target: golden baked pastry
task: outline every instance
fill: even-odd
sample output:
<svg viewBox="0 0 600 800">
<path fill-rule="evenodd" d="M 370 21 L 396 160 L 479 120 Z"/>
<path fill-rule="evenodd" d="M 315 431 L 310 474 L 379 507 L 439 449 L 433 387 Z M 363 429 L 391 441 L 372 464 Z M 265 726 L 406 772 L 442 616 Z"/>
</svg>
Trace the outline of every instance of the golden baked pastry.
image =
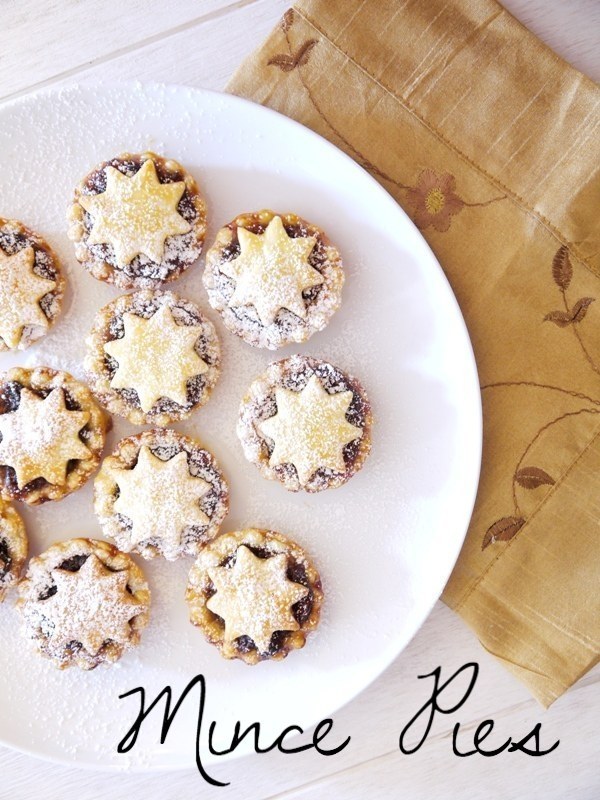
<svg viewBox="0 0 600 800">
<path fill-rule="evenodd" d="M 265 660 L 282 660 L 291 650 L 304 647 L 307 635 L 318 625 L 323 597 L 321 581 L 319 575 L 299 545 L 277 532 L 251 528 L 218 536 L 203 548 L 190 572 L 186 594 L 191 622 L 200 628 L 207 640 L 216 646 L 226 659 L 240 659 L 252 665 Z"/>
<path fill-rule="evenodd" d="M 214 327 L 195 304 L 170 292 L 144 290 L 120 297 L 100 309 L 87 342 L 88 347 L 84 367 L 92 389 L 100 401 L 110 412 L 127 418 L 135 424 L 153 424 L 162 426 L 187 417 L 196 408 L 206 403 L 219 374 L 220 348 Z"/>
<path fill-rule="evenodd" d="M 241 404 L 237 430 L 246 458 L 257 465 L 265 477 L 280 481 L 288 490 L 314 492 L 342 485 L 361 468 L 370 450 L 372 417 L 370 404 L 359 381 L 330 363 L 306 356 L 297 355 L 272 363 L 263 374 L 253 382 Z"/>
<path fill-rule="evenodd" d="M 54 544 L 39 556 L 31 559 L 26 576 L 19 585 L 18 607 L 24 619 L 26 636 L 32 641 L 40 654 L 50 659 L 60 668 L 76 666 L 86 670 L 117 661 L 125 651 L 136 645 L 149 618 L 150 592 L 142 571 L 131 558 L 106 542 L 81 537 Z"/>
<path fill-rule="evenodd" d="M 252 346 L 276 349 L 288 343 L 305 341 L 316 331 L 322 330 L 340 305 L 344 276 L 340 254 L 321 229 L 293 214 L 277 214 L 269 209 L 259 212 L 240 215 L 220 230 L 214 243 L 207 253 L 203 279 L 211 304 L 221 315 L 226 326 Z"/>
<path fill-rule="evenodd" d="M 0 351 L 26 348 L 46 333 L 59 315 L 65 287 L 65 282 L 57 256 L 44 239 L 18 221 L 0 218 Z"/>
<path fill-rule="evenodd" d="M 200 256 L 206 232 L 206 206 L 195 181 L 179 163 L 149 152 L 138 154 L 124 153 L 95 167 L 75 189 L 74 201 L 68 210 L 69 236 L 75 243 L 75 256 L 94 277 L 114 284 L 122 289 L 141 288 L 154 288 L 166 281 L 174 280 Z"/>
<path fill-rule="evenodd" d="M 49 500 L 58 500 L 82 486 L 98 466 L 106 435 L 111 425 L 110 419 L 94 400 L 88 388 L 68 374 L 45 367 L 30 368 L 14 368 L 0 375 L 0 496 L 6 500 L 20 500 L 33 505 Z"/>
<path fill-rule="evenodd" d="M 105 458 L 95 481 L 94 507 L 105 535 L 113 539 L 121 550 L 136 552 L 148 559 L 160 555 L 170 560 L 189 555 L 196 555 L 204 544 L 215 536 L 228 510 L 229 502 L 228 486 L 214 457 L 196 441 L 173 430 L 156 429 L 145 431 L 120 441 L 112 455 Z"/>
<path fill-rule="evenodd" d="M 28 550 L 28 541 L 23 521 L 15 509 L 0 500 L 0 603 L 4 600 L 6 592 L 17 583 L 26 559 Z"/>
</svg>

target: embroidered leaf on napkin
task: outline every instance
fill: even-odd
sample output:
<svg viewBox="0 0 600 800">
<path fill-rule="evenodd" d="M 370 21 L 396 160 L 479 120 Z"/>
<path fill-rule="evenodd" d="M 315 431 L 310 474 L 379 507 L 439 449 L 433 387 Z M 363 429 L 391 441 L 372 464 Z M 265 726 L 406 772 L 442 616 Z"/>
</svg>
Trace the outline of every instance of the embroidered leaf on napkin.
<svg viewBox="0 0 600 800">
<path fill-rule="evenodd" d="M 573 272 L 572 266 L 569 258 L 567 246 L 562 245 L 558 250 L 553 259 L 552 270 L 554 281 L 561 289 L 566 290 L 570 284 Z"/>
<path fill-rule="evenodd" d="M 291 55 L 285 54 L 279 54 L 272 57 L 268 62 L 269 65 L 277 65 L 283 72 L 288 72 L 306 63 L 308 59 L 311 50 L 317 43 L 317 39 L 309 39 L 302 44 L 295 53 Z"/>
<path fill-rule="evenodd" d="M 551 321 L 560 327 L 565 327 L 571 324 L 577 323 L 583 320 L 587 313 L 587 309 L 594 300 L 592 297 L 583 297 L 574 304 L 570 311 L 566 312 L 557 310 L 550 312 L 544 317 L 544 321 Z"/>
<path fill-rule="evenodd" d="M 549 474 L 542 469 L 537 467 L 525 467 L 518 470 L 515 474 L 515 481 L 521 486 L 526 489 L 534 489 L 543 485 L 554 485 L 555 481 Z"/>
<path fill-rule="evenodd" d="M 574 305 L 572 309 L 572 322 L 580 322 L 585 316 L 587 312 L 588 307 L 595 299 L 591 297 L 584 297 L 577 301 Z"/>
<path fill-rule="evenodd" d="M 482 550 L 494 542 L 499 541 L 507 541 L 513 538 L 525 523 L 526 519 L 519 517 L 504 517 L 497 521 L 488 528 L 485 535 L 482 546 Z"/>
</svg>

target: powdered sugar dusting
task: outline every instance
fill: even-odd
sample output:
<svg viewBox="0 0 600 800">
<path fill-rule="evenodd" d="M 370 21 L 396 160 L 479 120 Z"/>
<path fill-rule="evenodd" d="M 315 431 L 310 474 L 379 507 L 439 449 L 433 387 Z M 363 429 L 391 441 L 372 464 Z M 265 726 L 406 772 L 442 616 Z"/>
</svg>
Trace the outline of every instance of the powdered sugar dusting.
<svg viewBox="0 0 600 800">
<path fill-rule="evenodd" d="M 139 154 L 125 153 L 99 165 L 76 188 L 74 201 L 68 210 L 69 236 L 75 243 L 75 255 L 96 278 L 113 283 L 123 288 L 150 288 L 177 277 L 200 256 L 206 230 L 205 205 L 194 180 L 176 161 L 167 160 L 151 152 Z M 119 196 L 126 202 L 120 204 Z"/>
<path fill-rule="evenodd" d="M 286 575 L 288 557 L 284 554 L 266 559 L 259 559 L 243 544 L 236 552 L 235 562 L 232 566 L 215 567 L 208 572 L 217 591 L 207 602 L 207 608 L 225 620 L 225 644 L 230 645 L 240 636 L 250 636 L 260 654 L 268 651 L 273 633 L 277 631 L 294 631 L 300 627 L 292 612 L 292 606 L 304 598 L 309 592 L 308 588 L 289 581 Z"/>
<path fill-rule="evenodd" d="M 150 597 L 143 575 L 133 562 L 104 543 L 80 538 L 55 545 L 30 562 L 26 577 L 20 584 L 18 606 L 23 615 L 27 636 L 41 652 L 61 667 L 76 665 L 90 670 L 99 664 L 116 661 L 124 651 L 139 641 L 140 632 L 147 623 Z"/>
<path fill-rule="evenodd" d="M 99 310 L 87 340 L 88 347 L 84 364 L 87 376 L 95 393 L 105 407 L 113 413 L 125 416 L 134 423 L 150 423 L 162 425 L 187 417 L 193 408 L 206 402 L 220 372 L 220 347 L 214 326 L 195 304 L 170 292 L 143 290 L 119 297 Z"/>
<path fill-rule="evenodd" d="M 214 457 L 193 440 L 172 430 L 150 430 L 122 440 L 113 455 L 106 458 L 96 479 L 94 508 L 106 535 L 113 538 L 121 549 L 127 552 L 133 549 L 149 559 L 161 555 L 170 560 L 186 555 L 196 555 L 203 544 L 216 535 L 228 509 L 228 486 Z M 138 469 L 140 453 L 143 447 L 159 463 L 169 464 L 175 459 L 179 459 L 178 474 L 166 477 L 158 476 L 154 481 L 145 476 L 143 480 L 149 485 L 155 483 L 154 493 L 143 487 L 140 494 L 145 496 L 145 509 L 141 503 L 136 514 L 136 500 L 127 489 L 130 480 L 128 475 Z M 165 535 L 168 529 L 174 541 L 167 541 Z M 177 499 L 182 493 L 186 495 L 184 504 Z M 161 518 L 168 521 L 161 525 Z"/>
<path fill-rule="evenodd" d="M 303 647 L 307 636 L 319 623 L 323 595 L 320 577 L 300 546 L 279 532 L 250 528 L 221 535 L 201 551 L 190 573 L 186 597 L 190 610 L 190 618 L 200 629 L 211 644 L 215 644 L 226 658 L 237 658 L 253 666 L 266 659 L 280 660 L 293 650 Z"/>
<path fill-rule="evenodd" d="M 291 213 L 277 215 L 272 211 L 264 211 L 240 215 L 217 233 L 215 242 L 208 252 L 203 280 L 212 306 L 221 313 L 225 325 L 249 344 L 275 350 L 288 343 L 305 341 L 315 332 L 323 329 L 340 305 L 344 276 L 340 253 L 329 241 L 321 229 Z M 295 269 L 281 279 L 281 250 L 294 252 Z M 263 237 L 274 238 L 271 227 L 281 219 L 281 231 L 277 239 L 278 249 L 263 241 Z M 250 263 L 243 251 L 255 253 Z M 289 271 L 290 261 L 286 261 L 284 272 Z M 242 247 L 241 239 L 248 243 Z M 302 267 L 303 261 L 308 269 Z"/>
<path fill-rule="evenodd" d="M 23 614 L 31 631 L 38 631 L 51 642 L 51 650 L 71 648 L 73 642 L 80 642 L 92 657 L 97 656 L 100 648 L 110 640 L 125 647 L 131 646 L 131 630 L 128 624 L 131 618 L 147 610 L 143 603 L 133 600 L 126 590 L 127 575 L 123 573 L 108 573 L 93 553 L 86 560 L 80 569 L 74 573 L 60 569 L 52 571 L 51 575 L 57 588 L 56 593 L 44 599 L 31 602 L 24 607 Z"/>
<path fill-rule="evenodd" d="M 371 417 L 370 404 L 360 383 L 332 364 L 305 356 L 296 355 L 270 365 L 266 372 L 253 382 L 241 405 L 237 429 L 246 457 L 258 466 L 266 477 L 280 481 L 291 491 L 305 490 L 315 492 L 341 485 L 362 467 L 371 445 Z"/>
</svg>

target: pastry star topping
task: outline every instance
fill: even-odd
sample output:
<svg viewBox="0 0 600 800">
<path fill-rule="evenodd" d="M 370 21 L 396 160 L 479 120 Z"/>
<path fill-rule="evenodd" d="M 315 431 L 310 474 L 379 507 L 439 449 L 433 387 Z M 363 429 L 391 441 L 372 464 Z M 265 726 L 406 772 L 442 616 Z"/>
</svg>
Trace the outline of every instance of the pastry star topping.
<svg viewBox="0 0 600 800">
<path fill-rule="evenodd" d="M 96 655 L 107 639 L 125 645 L 131 638 L 129 620 L 146 610 L 146 606 L 126 591 L 127 571 L 113 572 L 106 567 L 95 554 L 91 554 L 77 572 L 60 569 L 53 570 L 52 575 L 57 587 L 57 592 L 40 603 L 43 613 L 53 626 L 48 638 L 57 644 L 67 644 L 73 641 L 79 641 L 91 655 Z"/>
<path fill-rule="evenodd" d="M 300 483 L 303 487 L 320 467 L 342 472 L 346 469 L 343 454 L 344 446 L 362 435 L 362 429 L 348 422 L 345 416 L 354 395 L 351 391 L 329 394 L 314 373 L 303 390 L 298 392 L 282 388 L 275 389 L 277 413 L 257 425 L 260 432 L 274 441 L 275 445 L 269 461 L 270 466 L 292 463 L 296 469 Z"/>
<path fill-rule="evenodd" d="M 7 255 L 0 247 L 0 335 L 9 348 L 17 347 L 20 341 L 23 329 L 26 325 L 37 325 L 48 329 L 48 321 L 39 304 L 39 300 L 56 287 L 56 282 L 42 277 L 33 272 L 35 255 L 33 248 L 29 246 L 12 255 Z"/>
<path fill-rule="evenodd" d="M 170 236 L 187 233 L 191 230 L 191 225 L 178 213 L 177 206 L 185 190 L 185 181 L 161 184 L 157 177 L 154 162 L 148 158 L 135 175 L 129 177 L 110 165 L 105 168 L 106 188 L 103 193 L 79 196 L 81 206 L 93 216 L 93 226 L 88 239 L 88 244 L 108 244 L 112 246 L 119 266 L 127 266 L 138 254 L 143 254 L 158 264 L 163 260 L 165 240 Z"/>
<path fill-rule="evenodd" d="M 223 618 L 225 625 L 225 642 L 230 643 L 239 636 L 246 635 L 253 640 L 259 652 L 268 651 L 272 634 L 276 631 L 295 631 L 300 627 L 291 610 L 293 605 L 303 599 L 310 592 L 306 586 L 291 581 L 286 577 L 287 557 L 284 553 L 266 559 L 257 557 L 246 546 L 242 545 L 238 549 L 234 567 L 216 567 L 208 570 L 208 574 L 216 589 L 216 593 L 206 603 L 208 609 Z"/>
<path fill-rule="evenodd" d="M 263 234 L 255 234 L 239 226 L 238 231 L 241 254 L 233 260 L 220 265 L 220 270 L 236 282 L 235 290 L 228 302 L 229 307 L 253 305 L 262 323 L 267 326 L 273 323 L 280 309 L 285 308 L 305 320 L 307 312 L 302 292 L 322 283 L 324 279 L 320 272 L 308 264 L 308 258 L 316 242 L 315 237 L 289 237 L 279 216 L 274 216 Z"/>
<path fill-rule="evenodd" d="M 193 525 L 205 525 L 210 521 L 201 509 L 198 501 L 210 490 L 210 485 L 204 479 L 190 475 L 187 459 L 187 453 L 183 451 L 166 461 L 156 457 L 146 445 L 140 449 L 137 463 L 133 469 L 113 469 L 112 475 L 121 492 L 113 507 L 115 511 L 129 518 L 132 522 L 131 542 L 133 547 L 142 541 L 151 537 L 158 537 L 165 543 L 167 551 L 175 553 L 181 544 L 182 533 L 186 527 Z"/>
<path fill-rule="evenodd" d="M 111 388 L 130 388 L 137 392 L 142 410 L 147 413 L 161 397 L 168 398 L 184 406 L 187 402 L 187 380 L 208 370 L 208 365 L 195 353 L 194 346 L 201 332 L 201 327 L 177 325 L 169 308 L 165 303 L 148 319 L 129 313 L 123 314 L 124 334 L 122 338 L 109 341 L 104 346 L 104 351 L 118 362 L 118 368 L 110 382 Z"/>
<path fill-rule="evenodd" d="M 42 477 L 52 484 L 65 484 L 67 464 L 72 459 L 89 459 L 93 455 L 79 437 L 79 433 L 91 418 L 88 412 L 70 410 L 66 408 L 63 390 L 59 387 L 55 388 L 43 399 L 25 387 L 21 391 L 19 406 L 15 411 L 0 415 L 0 463 L 11 467 L 15 470 L 18 487 L 22 487 L 35 478 Z"/>
</svg>

